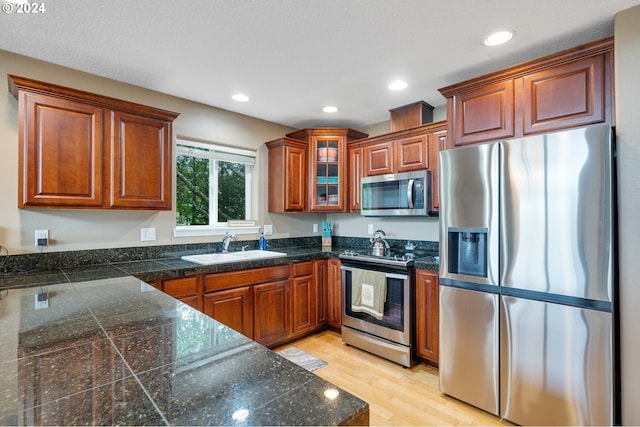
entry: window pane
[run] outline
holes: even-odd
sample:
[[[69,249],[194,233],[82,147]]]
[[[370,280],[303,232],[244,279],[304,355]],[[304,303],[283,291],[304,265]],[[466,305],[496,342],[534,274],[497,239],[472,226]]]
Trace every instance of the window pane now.
[[[197,225],[209,225],[209,160],[189,156],[179,155],[176,158],[177,191],[176,192],[176,224],[180,226]]]
[[[245,193],[245,183],[246,177],[244,164],[224,161],[218,161],[218,222],[224,222],[235,219],[245,219],[246,206]]]

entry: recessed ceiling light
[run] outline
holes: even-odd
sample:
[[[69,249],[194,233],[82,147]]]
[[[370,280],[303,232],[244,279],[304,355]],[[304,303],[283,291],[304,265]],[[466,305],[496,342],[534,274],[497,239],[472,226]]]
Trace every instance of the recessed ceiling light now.
[[[232,96],[232,98],[236,101],[241,102],[245,102],[249,101],[249,97],[243,94],[239,93]]]
[[[406,88],[408,86],[406,82],[399,80],[397,80],[393,82],[387,87],[391,90],[402,90]]]
[[[334,106],[325,106],[322,110],[323,112],[328,113],[334,113],[338,111],[338,108]]]
[[[497,46],[505,43],[512,39],[515,33],[511,31],[499,31],[490,35],[485,39],[483,43],[487,46]]]

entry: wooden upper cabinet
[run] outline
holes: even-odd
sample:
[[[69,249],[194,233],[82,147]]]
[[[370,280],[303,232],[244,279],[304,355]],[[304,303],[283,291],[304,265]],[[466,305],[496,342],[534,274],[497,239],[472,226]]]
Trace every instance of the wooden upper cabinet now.
[[[445,149],[447,137],[447,130],[442,130],[431,134],[428,142],[429,158],[430,158],[429,169],[432,173],[432,208],[434,211],[439,210],[439,152]]]
[[[454,133],[456,141],[456,145],[461,146],[466,144],[511,137],[514,136],[514,98],[513,81],[504,81],[468,91],[453,96],[454,112],[456,119]]]
[[[172,122],[179,114],[142,105],[16,76],[8,75],[9,89],[19,103],[19,207],[147,209],[158,210],[171,210],[172,141]]]
[[[306,159],[307,153],[306,146],[304,142],[288,138],[280,138],[266,144],[269,149],[268,208],[269,212],[301,212],[306,210],[307,184]]]
[[[401,172],[425,169],[429,168],[429,156],[427,144],[428,135],[418,135],[418,136],[401,139],[395,142],[395,155],[396,163],[394,168],[396,172]]]
[[[345,211],[347,206],[347,185],[346,174],[347,157],[346,140],[344,136],[322,136],[312,135],[309,139],[309,190],[308,202],[310,211],[325,211],[338,212]]]
[[[348,166],[349,156],[347,145],[350,141],[367,137],[367,134],[346,128],[308,128],[287,134],[285,138],[267,142],[269,153],[269,212],[345,212],[349,210],[348,175]]]
[[[357,148],[349,148],[349,166],[348,170],[349,180],[349,211],[354,212],[361,210],[361,184],[360,186],[361,179],[364,175],[363,148],[359,147]]]
[[[598,123],[614,124],[613,79],[613,36],[596,41],[473,79],[440,89],[441,93],[447,98],[448,139],[447,148],[513,137],[518,137]]]
[[[364,172],[365,176],[379,175],[393,173],[394,165],[394,142],[392,141],[377,143],[365,146],[363,150],[364,168]]]
[[[605,106],[606,95],[605,90],[605,55],[598,55],[528,75],[522,78],[522,117],[525,135],[574,126],[584,125],[605,121],[606,117]]]
[[[119,208],[137,208],[142,207],[171,209],[171,127],[169,122],[134,114],[114,111],[113,116],[114,120],[110,168],[112,172],[110,207]]]
[[[109,135],[103,135],[103,109],[95,106],[21,91],[19,96],[20,112],[19,141],[19,207],[44,207],[53,205],[64,207],[82,206],[100,208],[103,202],[103,139]]]

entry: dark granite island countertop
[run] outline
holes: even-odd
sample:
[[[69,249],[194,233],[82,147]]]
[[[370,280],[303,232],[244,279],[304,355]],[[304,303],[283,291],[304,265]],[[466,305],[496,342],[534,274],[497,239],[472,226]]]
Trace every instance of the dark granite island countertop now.
[[[311,425],[368,424],[369,416],[368,404],[216,321],[131,276],[124,276],[81,282],[62,283],[39,287],[0,289],[0,425],[256,425]],[[48,301],[37,301],[40,290],[48,294]]]

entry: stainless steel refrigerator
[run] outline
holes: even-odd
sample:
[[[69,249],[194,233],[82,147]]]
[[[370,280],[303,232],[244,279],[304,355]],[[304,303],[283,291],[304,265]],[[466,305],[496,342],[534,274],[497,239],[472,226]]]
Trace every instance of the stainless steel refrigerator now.
[[[442,392],[516,423],[526,425],[610,425],[617,422],[616,335],[615,309],[616,279],[615,238],[615,189],[612,130],[608,125],[597,125],[582,128],[449,150],[440,153],[440,387]]]

